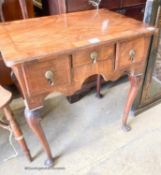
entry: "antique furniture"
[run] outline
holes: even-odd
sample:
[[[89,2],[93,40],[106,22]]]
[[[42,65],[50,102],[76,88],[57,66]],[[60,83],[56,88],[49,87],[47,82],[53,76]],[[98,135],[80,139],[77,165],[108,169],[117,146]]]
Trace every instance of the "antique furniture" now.
[[[28,17],[33,17],[34,15],[32,0],[0,0],[0,20],[1,22],[13,20],[22,19],[22,18],[24,19]],[[0,84],[6,86],[4,85],[9,85],[13,84],[13,83],[10,76],[11,72],[11,70],[5,66],[3,61],[2,60],[0,56],[0,73],[1,71],[0,78]]]
[[[15,119],[14,118],[14,117],[9,106],[9,101],[10,103],[12,95],[8,90],[4,89],[0,84],[0,108],[1,110],[4,114],[8,122],[8,123],[5,122],[0,120],[0,127],[5,128],[3,129],[8,128],[10,128],[12,131],[14,135],[17,142],[18,142],[24,153],[30,162],[32,159],[30,153],[30,152],[27,146],[23,135],[21,130],[18,125]]]
[[[161,101],[161,1],[159,0],[147,0],[146,8],[145,11],[144,22],[151,25],[155,26],[158,28],[158,32],[152,39],[150,48],[151,48],[149,53],[148,60],[146,67],[146,72],[145,72],[143,80],[144,80],[141,84],[140,89],[134,104],[133,106],[133,110],[135,114],[137,114],[147,109],[150,109],[148,108],[157,104]]]
[[[110,9],[117,12],[134,18],[142,21],[143,19],[144,11],[146,0],[97,0],[49,0],[34,0],[40,3],[41,1],[42,3],[42,7],[44,15],[49,15],[74,12],[86,10],[93,9],[95,8],[92,2],[100,2],[100,8],[105,8]],[[67,97],[68,101],[71,103],[78,101],[79,99],[89,92],[92,88],[96,86],[96,96],[100,98],[104,95],[100,94],[101,84],[104,84],[103,78],[100,76],[92,76],[85,82],[81,89],[82,90],[77,91],[74,95]]]
[[[101,9],[103,10],[92,10],[86,11],[53,16],[30,19],[1,24],[0,27],[0,47],[2,56],[6,66],[10,67],[13,71],[21,89],[26,107],[25,114],[27,121],[30,127],[37,136],[42,144],[44,149],[47,152],[48,160],[44,163],[49,166],[53,163],[52,155],[43,131],[40,124],[39,109],[43,107],[44,99],[50,92],[60,92],[67,96],[71,95],[76,91],[80,89],[84,81],[89,77],[93,75],[102,75],[105,81],[111,80],[114,81],[123,75],[128,75],[130,80],[131,86],[122,119],[122,128],[127,131],[131,130],[127,124],[128,114],[134,99],[137,93],[138,88],[144,72],[144,67],[148,51],[150,39],[155,30],[153,27],[146,26],[140,22],[111,11]]]

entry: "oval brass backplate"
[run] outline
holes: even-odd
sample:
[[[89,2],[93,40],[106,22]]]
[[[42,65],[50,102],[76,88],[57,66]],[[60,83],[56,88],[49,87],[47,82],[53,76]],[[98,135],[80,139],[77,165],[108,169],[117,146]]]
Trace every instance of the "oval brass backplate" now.
[[[45,72],[45,77],[50,85],[53,86],[54,84],[54,75],[53,71],[49,70]]]
[[[90,57],[94,65],[97,61],[98,55],[98,54],[95,50],[94,52],[91,52]]]
[[[129,56],[130,56],[131,63],[132,63],[136,60],[134,60],[136,55],[136,51],[133,49],[132,48],[129,52]]]

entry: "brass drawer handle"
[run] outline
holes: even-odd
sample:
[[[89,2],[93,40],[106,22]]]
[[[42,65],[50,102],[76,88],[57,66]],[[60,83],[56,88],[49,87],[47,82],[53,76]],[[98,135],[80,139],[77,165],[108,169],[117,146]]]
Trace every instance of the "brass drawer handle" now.
[[[45,72],[45,77],[47,80],[49,84],[49,85],[53,86],[54,84],[54,75],[53,71],[49,70]]]
[[[136,51],[133,49],[131,49],[129,53],[130,59],[132,64],[133,62],[134,64],[135,59],[134,61],[136,55]]]
[[[93,64],[95,64],[97,62],[98,54],[98,53],[94,51],[94,52],[91,53],[90,56],[91,59]]]

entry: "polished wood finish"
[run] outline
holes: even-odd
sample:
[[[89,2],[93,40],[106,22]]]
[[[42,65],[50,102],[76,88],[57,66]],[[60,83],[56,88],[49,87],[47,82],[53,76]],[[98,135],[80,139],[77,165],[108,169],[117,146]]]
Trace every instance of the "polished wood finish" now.
[[[51,153],[49,145],[47,141],[44,133],[41,127],[40,120],[42,119],[38,116],[40,115],[38,110],[31,111],[26,108],[25,111],[25,116],[29,126],[33,131],[40,141],[46,153],[48,158],[45,162],[45,165],[48,167],[50,167],[53,163],[52,153]]]
[[[51,152],[49,148],[38,118],[38,114],[32,113],[37,109],[43,107],[44,100],[47,95],[52,92],[60,92],[67,96],[71,95],[76,91],[80,90],[86,80],[93,75],[101,75],[105,81],[111,80],[114,81],[120,77],[127,74],[135,80],[135,77],[144,73],[144,67],[149,46],[150,37],[154,33],[155,28],[145,25],[138,21],[110,11],[102,9],[98,11],[94,10],[46,17],[13,22],[0,25],[0,43],[3,59],[7,66],[11,67],[18,81],[23,94],[26,106],[27,112],[25,112],[28,123],[31,128],[39,139],[48,155],[49,165],[51,165],[52,161]],[[135,95],[133,92],[137,85],[132,83],[132,89],[129,96],[127,105],[125,107],[125,111],[129,111]],[[123,117],[123,125],[127,125],[127,113]]]
[[[50,15],[57,14],[68,13],[73,12],[86,10],[93,9],[95,8],[89,3],[89,0],[46,0],[42,0],[42,6],[44,11],[44,15]],[[100,7],[101,8],[105,8],[113,10],[124,15],[126,15],[142,21],[143,19],[144,11],[146,0],[101,0]],[[101,85],[98,84],[99,80],[99,76],[97,81],[97,77],[96,75],[94,79],[93,77],[86,82],[86,87],[85,85],[82,89],[82,94],[79,90],[80,98],[77,96],[79,96],[78,93],[73,95],[72,96],[68,98],[69,102],[72,103],[76,101],[77,98],[77,101],[81,98],[84,91],[89,91],[90,88],[87,87],[95,87],[96,85],[96,80],[97,82],[97,86],[100,86],[95,88],[97,89],[97,94],[100,94],[100,92],[98,92],[98,90]]]
[[[138,63],[145,60],[145,55],[147,55],[147,51],[149,50],[147,50],[149,43],[149,38],[141,37],[140,38],[136,38],[132,40],[129,41],[127,40],[119,43],[118,48],[120,53],[119,54],[119,58],[117,58],[116,63],[116,69],[119,68],[125,67],[135,62],[136,63]],[[135,58],[133,61],[130,59],[130,54],[129,56],[131,50],[134,50]],[[142,46],[143,50],[140,50],[140,45]]]
[[[138,91],[141,80],[141,79],[143,75],[139,75],[137,76],[133,75],[129,75],[129,80],[131,85],[128,96],[126,104],[124,110],[122,121],[122,126],[123,130],[128,131],[132,130],[131,129],[131,128],[128,124],[127,126],[128,115],[134,101]]]
[[[101,92],[101,84],[102,80],[101,82],[102,78],[101,75],[97,75],[96,89],[96,95],[98,98],[102,98],[103,96],[103,94]]]
[[[32,63],[27,63],[24,67],[26,74],[26,82],[28,82],[27,89],[29,95],[30,93],[30,96],[34,95],[38,95],[48,90],[50,93],[54,88],[55,90],[63,85],[67,85],[70,84],[71,80],[70,73],[70,64],[69,57],[67,56],[62,56],[54,59],[53,57],[49,58],[50,59],[46,58],[46,59],[41,61],[38,63],[34,64],[31,62]],[[45,77],[45,73],[49,70],[53,72],[54,80],[54,85],[52,86],[51,84],[51,87]],[[32,80],[31,78],[32,76]]]
[[[104,42],[110,46],[112,44],[109,42],[115,43],[112,41],[117,38],[121,41],[131,35],[134,37],[149,35],[154,29],[151,27],[147,27],[143,24],[138,21],[132,19],[107,10],[102,9],[97,12],[96,10],[66,14],[25,20],[23,21],[18,21],[2,24],[0,26],[0,35],[1,39],[0,44],[3,58],[7,66],[11,67],[12,66],[17,64],[31,61],[36,62],[42,59],[46,55],[52,59],[55,59],[58,55],[62,54],[62,50],[64,50],[64,54],[69,54],[77,49],[83,48],[84,47],[89,49],[94,46],[100,46],[100,44]],[[91,46],[91,42],[95,42],[95,37],[97,42]],[[122,22],[126,19],[126,23]],[[39,24],[39,28],[35,27]],[[9,38],[7,33],[11,36]],[[119,26],[116,29],[116,25]],[[51,56],[54,55],[54,58]],[[82,27],[86,26],[86,28]]]
[[[80,49],[80,50],[75,52],[74,54],[73,52],[73,67],[77,67],[82,66],[84,65],[93,63],[93,59],[92,61],[91,56],[90,54],[93,52],[96,52],[97,54],[97,61],[101,61],[111,58],[112,60],[115,56],[115,45],[108,46],[104,45],[100,45],[102,46],[93,47],[88,49]]]
[[[12,113],[10,108],[9,105],[10,99],[11,101],[12,94],[1,86],[0,87],[0,108],[1,110],[4,114],[8,122],[9,123],[7,123],[0,121],[0,127],[4,128],[5,129],[10,128],[12,131],[16,140],[19,144],[24,153],[30,162],[31,160],[32,162],[32,156],[31,158],[30,152],[25,141],[23,134],[21,130],[18,125],[18,124],[15,119],[13,113]]]

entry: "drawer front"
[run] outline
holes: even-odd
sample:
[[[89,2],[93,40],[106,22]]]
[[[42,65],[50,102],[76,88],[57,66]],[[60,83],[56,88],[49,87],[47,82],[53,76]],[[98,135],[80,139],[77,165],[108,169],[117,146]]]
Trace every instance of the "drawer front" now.
[[[78,51],[73,54],[73,67],[76,67],[89,64],[93,64],[94,62],[98,62],[103,60],[110,59],[115,57],[115,45],[110,45],[112,46],[104,46],[94,47],[86,49],[83,49]],[[96,59],[94,60],[93,56],[96,56]]]
[[[83,66],[75,68],[74,69],[73,73],[74,75],[74,81],[76,82],[78,81],[82,83],[89,77],[93,75],[100,74],[104,75],[105,76],[104,78],[109,76],[113,71],[113,59],[108,59],[108,60],[97,62],[99,63],[94,64],[90,64]]]
[[[127,7],[131,6],[140,5],[146,3],[146,0],[122,0],[122,7]]]
[[[34,95],[43,93],[48,92],[49,92],[54,89],[58,88],[63,85],[67,84],[71,82],[70,71],[70,61],[68,56],[65,56],[61,57],[57,57],[56,59],[52,60],[37,62],[33,63],[29,63],[25,65],[25,74],[27,81],[26,80],[28,92],[30,95],[34,94]]]
[[[150,38],[148,37],[141,37],[128,41],[126,41],[118,43],[118,48],[117,52],[118,54],[117,56],[116,67],[122,68],[125,67],[141,62],[145,60],[148,52]]]

